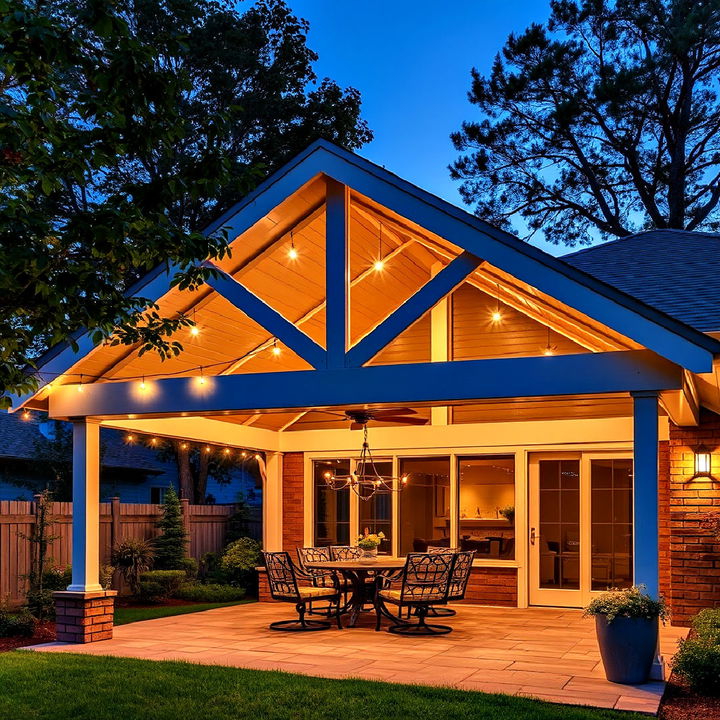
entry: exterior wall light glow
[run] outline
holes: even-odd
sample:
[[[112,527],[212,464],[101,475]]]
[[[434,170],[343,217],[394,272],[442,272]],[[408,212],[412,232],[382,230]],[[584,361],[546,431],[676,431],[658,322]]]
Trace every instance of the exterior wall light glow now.
[[[693,479],[700,478],[712,478],[712,455],[710,451],[707,447],[701,445],[694,449],[694,472]]]

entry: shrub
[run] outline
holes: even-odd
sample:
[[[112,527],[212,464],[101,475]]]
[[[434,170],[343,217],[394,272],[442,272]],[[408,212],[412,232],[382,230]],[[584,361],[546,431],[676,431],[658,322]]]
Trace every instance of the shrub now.
[[[148,541],[131,538],[128,538],[117,543],[112,552],[112,564],[118,569],[129,586],[132,593],[136,595],[139,591],[140,575],[152,568],[154,555],[152,544]]]
[[[621,590],[614,590],[602,594],[592,600],[585,610],[585,614],[590,616],[605,615],[609,624],[617,617],[654,619],[659,617],[664,622],[668,615],[667,607],[663,598],[655,599],[643,591],[643,586],[633,586],[633,587]]]
[[[187,580],[186,575],[184,570],[153,570],[142,574],[140,578],[140,593],[145,599],[149,594],[156,599],[164,599],[173,597],[182,584]]]
[[[185,583],[179,589],[174,596],[184,600],[195,602],[206,602],[210,603],[219,602],[230,602],[243,599],[246,593],[245,589],[229,585],[215,584]]]
[[[720,608],[702,610],[693,620],[692,625],[696,636],[682,641],[672,663],[673,670],[687,681],[693,690],[701,694],[720,695]]]
[[[221,568],[220,564],[221,556],[214,552],[207,552],[202,557],[200,562],[199,575],[202,582],[206,582],[218,584],[227,584],[229,580],[228,574]]]
[[[29,637],[33,635],[37,622],[35,618],[31,615],[29,611],[25,610],[18,614],[12,614],[3,608],[0,608],[0,637],[24,636]]]
[[[181,503],[172,484],[167,490],[163,504],[163,514],[156,526],[162,531],[153,541],[155,553],[155,567],[164,570],[174,570],[183,569],[183,563],[186,556],[187,534],[184,527],[182,518]]]
[[[242,586],[248,584],[256,575],[255,567],[260,563],[260,543],[246,536],[231,543],[226,547],[220,562],[220,566],[228,575],[230,581]]]
[[[29,614],[40,620],[55,618],[55,608],[53,596],[53,590],[45,589],[41,590],[31,590],[27,592],[26,597],[25,608]]]
[[[191,557],[183,558],[183,569],[185,573],[188,580],[195,580],[198,576],[199,565],[197,560]]]
[[[114,573],[116,569],[111,565],[101,564],[99,570],[99,583],[104,590],[107,590],[111,588]]]
[[[686,680],[694,691],[701,694],[714,695],[720,694],[720,645],[711,641],[698,637],[680,641],[679,649],[672,661],[672,668],[675,672]]]
[[[53,591],[64,590],[71,584],[72,578],[72,574],[71,565],[63,567],[50,567],[45,570],[43,574],[43,580],[42,584],[44,589]]]
[[[148,581],[140,581],[137,596],[141,601],[149,603],[161,602],[164,598],[164,588],[160,583]]]

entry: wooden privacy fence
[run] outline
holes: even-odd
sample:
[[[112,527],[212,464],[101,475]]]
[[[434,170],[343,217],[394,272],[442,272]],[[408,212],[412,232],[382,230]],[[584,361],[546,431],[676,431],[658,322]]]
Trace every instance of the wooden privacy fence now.
[[[25,538],[32,535],[36,519],[37,501],[0,501],[0,602],[16,604],[24,599],[25,583],[23,579],[30,571],[31,543]],[[155,524],[162,513],[162,505],[121,503],[117,497],[100,504],[100,562],[109,564],[111,549],[117,541],[127,538],[150,539],[159,534]],[[189,555],[199,560],[206,552],[219,552],[224,548],[227,522],[236,510],[235,505],[192,505],[182,499],[183,520],[191,538],[188,547]],[[72,563],[72,502],[56,502],[51,504],[50,515],[53,521],[48,533],[56,538],[47,553],[52,565],[64,567]],[[261,535],[260,521],[250,508],[251,517],[247,520],[248,535],[259,540]]]

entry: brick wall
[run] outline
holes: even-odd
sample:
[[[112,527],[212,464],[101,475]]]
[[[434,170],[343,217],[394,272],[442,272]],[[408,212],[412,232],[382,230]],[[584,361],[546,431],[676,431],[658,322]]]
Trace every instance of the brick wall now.
[[[669,582],[663,589],[670,601],[674,625],[685,625],[702,608],[720,606],[720,545],[709,532],[700,527],[702,515],[710,510],[720,510],[720,484],[705,479],[691,480],[694,470],[693,448],[702,443],[713,452],[713,471],[718,474],[720,446],[720,417],[708,411],[702,411],[700,427],[681,428],[670,425],[667,476],[660,481],[667,489],[667,508],[662,518],[663,500],[661,491],[661,553],[662,551],[662,523],[669,522],[669,561],[661,570],[661,577],[669,572]]]
[[[517,607],[517,570],[513,568],[473,568],[468,585],[464,602],[479,604],[513,607]]]
[[[283,549],[291,553],[293,560],[296,556],[296,547],[304,547],[304,453],[286,453],[283,458]]]
[[[668,441],[660,441],[659,446],[659,477],[658,500],[659,530],[659,585],[661,594],[668,600],[671,596],[671,569],[670,546],[671,529],[670,516],[670,450]]]

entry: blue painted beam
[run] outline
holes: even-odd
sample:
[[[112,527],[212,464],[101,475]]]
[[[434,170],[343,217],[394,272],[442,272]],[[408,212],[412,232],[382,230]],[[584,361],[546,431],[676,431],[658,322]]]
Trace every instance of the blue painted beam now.
[[[323,348],[274,309],[229,275],[215,267],[220,276],[208,278],[208,284],[227,300],[301,357],[314,368],[323,368],[326,363],[326,354]]]
[[[349,192],[347,187],[328,178],[326,196],[326,332],[327,366],[333,368],[342,367],[345,363],[345,356],[349,342],[349,300],[350,296],[349,243]]]
[[[373,366],[309,371],[246,374],[208,377],[202,386],[196,378],[174,378],[147,382],[144,390],[135,382],[84,384],[82,393],[74,386],[58,387],[49,398],[50,414],[55,417],[145,415],[178,415],[182,413],[216,414],[225,411],[287,410],[369,404],[412,403],[444,405],[486,399],[678,389],[682,386],[681,368],[649,351],[580,354],[561,356],[495,359]]]
[[[361,366],[368,362],[401,333],[419,319],[438,302],[448,295],[472,273],[483,260],[468,252],[463,252],[407,300],[353,347],[347,354],[346,365],[353,367]]]
[[[658,395],[653,392],[634,392],[633,396],[634,408],[634,471],[633,500],[634,532],[633,541],[634,583],[645,585],[647,592],[657,598],[659,594],[659,560],[658,537],[659,531],[658,508],[658,477],[659,473],[658,436]]]

